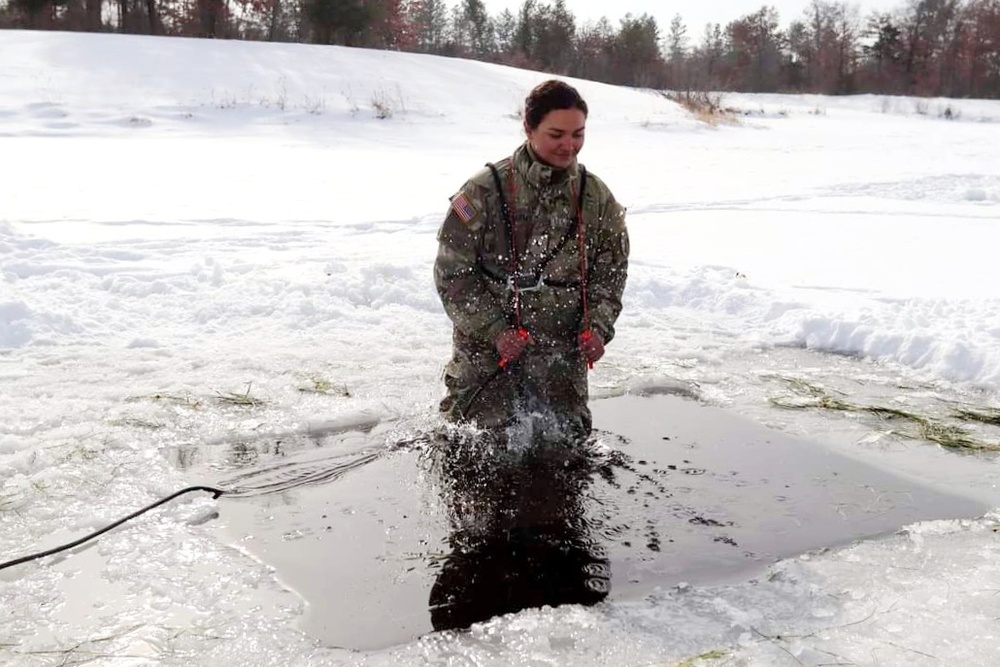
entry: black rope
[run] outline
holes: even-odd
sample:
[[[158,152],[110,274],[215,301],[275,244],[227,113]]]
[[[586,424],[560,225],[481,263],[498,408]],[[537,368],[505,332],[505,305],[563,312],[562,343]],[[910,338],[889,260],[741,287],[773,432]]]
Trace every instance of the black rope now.
[[[505,367],[499,367],[492,371],[490,375],[472,391],[468,397],[457,405],[457,413],[461,419],[468,419],[467,412],[479,395],[489,384],[495,380],[508,368],[512,368],[512,364]]]
[[[504,193],[502,180],[498,168],[492,163],[486,164],[492,174],[501,206],[507,240],[509,264],[509,276],[517,275],[519,269],[519,263],[517,253],[515,234],[515,220]],[[507,314],[508,324],[520,329],[520,295],[515,285],[510,294],[511,305],[510,310]],[[477,252],[477,264],[486,276],[490,274],[483,269],[482,256]],[[516,178],[512,158],[510,179]],[[487,384],[489,380],[482,384]],[[470,401],[470,405],[475,396]]]
[[[185,494],[198,491],[203,491],[213,494],[213,500],[228,492],[213,487],[203,486],[194,486],[180,490],[145,507],[103,528],[73,542],[38,553],[29,555],[5,562],[0,564],[0,570],[68,550],[80,545],[101,535],[157,507]]]

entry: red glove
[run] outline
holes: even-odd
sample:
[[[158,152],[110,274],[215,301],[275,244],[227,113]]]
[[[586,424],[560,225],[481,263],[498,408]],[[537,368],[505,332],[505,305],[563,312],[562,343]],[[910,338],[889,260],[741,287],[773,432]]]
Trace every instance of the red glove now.
[[[495,346],[500,356],[500,360],[499,364],[501,368],[505,367],[509,364],[516,361],[523,355],[526,348],[534,343],[532,336],[526,329],[521,329],[509,328],[499,334],[495,342]]]
[[[590,368],[593,368],[593,364],[603,356],[604,352],[604,343],[601,335],[588,329],[580,333],[578,337],[578,345]]]

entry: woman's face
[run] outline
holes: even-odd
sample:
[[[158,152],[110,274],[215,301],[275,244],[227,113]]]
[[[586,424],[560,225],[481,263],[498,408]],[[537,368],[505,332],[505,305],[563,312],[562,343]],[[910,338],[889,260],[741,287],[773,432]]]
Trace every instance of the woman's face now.
[[[538,158],[554,167],[564,169],[571,166],[584,144],[586,115],[578,108],[552,110],[544,116],[540,124],[535,129],[525,128],[530,143]]]

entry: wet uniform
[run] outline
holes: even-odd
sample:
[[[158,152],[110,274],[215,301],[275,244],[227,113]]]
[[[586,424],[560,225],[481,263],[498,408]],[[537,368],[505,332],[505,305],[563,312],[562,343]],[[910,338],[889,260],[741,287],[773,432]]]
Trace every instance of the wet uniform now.
[[[521,409],[550,411],[585,436],[591,430],[586,363],[577,345],[578,334],[587,327],[581,286],[585,284],[590,328],[608,342],[612,339],[626,280],[629,245],[624,211],[601,180],[587,172],[584,187],[582,236],[577,217],[582,169],[575,163],[567,169],[557,169],[540,162],[526,142],[510,157],[496,164],[512,224],[515,244],[511,249],[505,216],[494,176],[488,168],[477,173],[452,199],[452,205],[438,235],[439,249],[434,269],[435,283],[445,310],[454,325],[453,356],[445,371],[446,396],[440,408],[453,421],[474,421],[487,429],[505,425]],[[535,340],[518,361],[498,373],[500,359],[494,344],[498,335],[510,327],[524,327]],[[514,274],[521,288],[514,292],[507,280]],[[586,263],[581,268],[580,243],[585,247]]]

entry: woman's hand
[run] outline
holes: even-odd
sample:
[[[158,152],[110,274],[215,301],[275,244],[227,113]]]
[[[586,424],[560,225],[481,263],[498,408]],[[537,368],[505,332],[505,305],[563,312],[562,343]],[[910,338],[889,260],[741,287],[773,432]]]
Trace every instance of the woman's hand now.
[[[601,335],[589,329],[580,333],[578,337],[578,345],[585,359],[590,367],[604,355],[604,343]]]
[[[495,346],[500,356],[500,360],[499,364],[502,369],[509,364],[516,361],[521,357],[528,346],[534,344],[534,340],[529,332],[525,329],[509,328],[500,333],[496,339]]]

